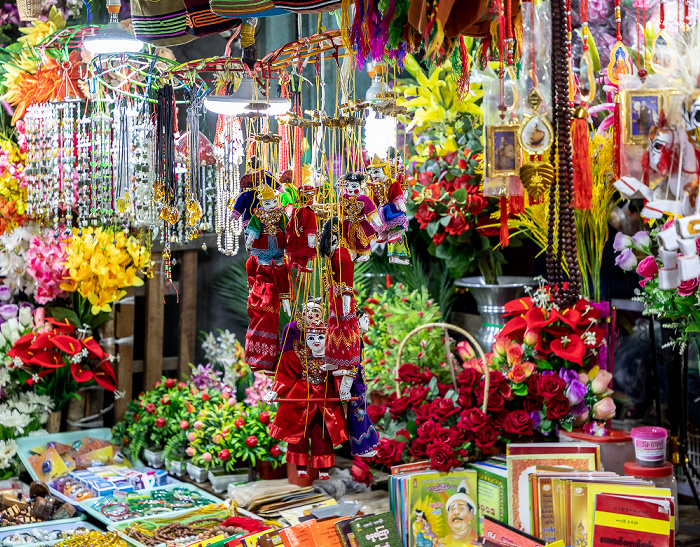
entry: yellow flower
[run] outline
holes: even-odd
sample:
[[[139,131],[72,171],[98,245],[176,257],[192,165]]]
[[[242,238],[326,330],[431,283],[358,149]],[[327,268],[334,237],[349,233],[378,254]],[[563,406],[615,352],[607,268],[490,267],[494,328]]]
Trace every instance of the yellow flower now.
[[[42,41],[48,36],[65,27],[65,21],[59,11],[52,5],[49,15],[48,21],[34,21],[30,27],[20,27],[20,32],[25,35],[21,37],[17,40],[32,48]]]

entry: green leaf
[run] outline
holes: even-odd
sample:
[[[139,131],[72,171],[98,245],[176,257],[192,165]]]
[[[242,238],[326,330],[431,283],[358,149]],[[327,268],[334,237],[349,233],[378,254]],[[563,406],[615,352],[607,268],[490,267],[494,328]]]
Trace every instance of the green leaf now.
[[[521,397],[527,396],[528,391],[527,389],[527,385],[524,383],[520,383],[522,384],[517,384],[513,386],[512,387],[512,391],[514,395],[519,396],[523,396]]]
[[[57,321],[62,322],[67,319],[70,324],[76,327],[83,327],[78,316],[74,311],[66,308],[57,307],[51,309],[51,314],[53,318]]]
[[[428,234],[431,238],[436,234],[439,229],[440,225],[440,221],[433,221],[428,224],[426,230]]]
[[[443,244],[443,245],[438,246],[436,249],[436,257],[445,260],[447,260],[451,258],[450,250],[449,246]]]
[[[553,367],[548,361],[535,359],[535,363],[537,364],[538,369],[543,370],[553,370]]]

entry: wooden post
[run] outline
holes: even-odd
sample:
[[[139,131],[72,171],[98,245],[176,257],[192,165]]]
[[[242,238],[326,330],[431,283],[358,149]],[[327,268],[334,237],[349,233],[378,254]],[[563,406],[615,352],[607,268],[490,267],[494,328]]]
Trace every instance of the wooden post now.
[[[115,338],[119,339],[124,338],[131,337],[133,341],[123,344],[119,344],[118,349],[119,361],[117,367],[117,390],[124,393],[123,397],[115,401],[115,422],[123,420],[126,410],[128,402],[132,400],[133,396],[133,343],[135,310],[134,295],[133,287],[127,290],[126,298],[130,299],[131,303],[125,304],[117,304],[115,322]]]
[[[153,254],[152,259],[155,264],[160,264],[161,268],[154,272],[154,276],[146,281],[146,316],[145,351],[144,359],[145,363],[144,380],[144,386],[146,390],[152,389],[154,383],[161,379],[163,367],[163,343],[164,321],[164,286],[161,256]]]
[[[195,358],[197,303],[197,275],[198,249],[182,251],[181,256],[180,295],[179,310],[180,314],[179,335],[179,376],[184,379],[190,375],[191,369],[188,364],[194,363]]]

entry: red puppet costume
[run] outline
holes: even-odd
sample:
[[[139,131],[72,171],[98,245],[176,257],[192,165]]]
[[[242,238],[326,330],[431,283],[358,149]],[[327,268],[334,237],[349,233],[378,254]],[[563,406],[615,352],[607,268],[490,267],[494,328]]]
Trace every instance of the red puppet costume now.
[[[286,461],[305,469],[310,463],[315,469],[326,470],[334,464],[334,447],[348,440],[347,429],[342,407],[332,378],[327,371],[322,370],[324,357],[314,357],[303,341],[295,341],[294,349],[284,353],[280,360],[272,389],[281,399],[308,399],[308,402],[289,403],[281,401],[273,423],[269,430],[271,437],[288,442]],[[336,399],[333,401],[313,401],[326,398]]]
[[[281,301],[289,301],[290,295],[289,269],[286,263],[280,266],[259,264],[257,257],[251,256],[248,260],[246,265],[249,293],[247,310],[250,318],[250,323],[246,334],[245,345],[245,361],[253,371],[263,371],[270,374],[274,373],[279,354],[279,317]]]
[[[331,368],[336,376],[350,375],[355,376],[357,367],[361,362],[361,341],[356,313],[356,306],[353,287],[354,264],[347,249],[338,244],[330,259],[330,266],[327,271],[326,287],[330,302],[330,313],[325,353],[327,366]]]
[[[302,206],[293,208],[287,228],[287,247],[286,252],[291,267],[307,272],[311,272],[307,265],[310,260],[316,258],[317,252],[316,247],[318,231],[316,214],[310,207],[313,203],[316,190],[312,185],[305,185],[301,191]]]

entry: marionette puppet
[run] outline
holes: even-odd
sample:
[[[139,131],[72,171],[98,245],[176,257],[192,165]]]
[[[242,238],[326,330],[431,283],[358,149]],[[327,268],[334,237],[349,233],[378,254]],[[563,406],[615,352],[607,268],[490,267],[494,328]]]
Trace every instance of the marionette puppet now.
[[[279,266],[284,262],[285,252],[287,245],[287,238],[286,233],[287,219],[279,199],[280,192],[266,184],[258,188],[257,195],[260,203],[253,211],[253,215],[245,231],[246,245],[251,256],[255,256],[261,265],[269,265],[273,263]]]
[[[343,243],[353,260],[361,263],[370,259],[370,244],[376,237],[376,232],[382,229],[383,223],[372,200],[362,192],[362,184],[366,181],[366,176],[360,173],[348,173],[339,180],[343,191],[340,201],[343,216],[342,225],[342,235]]]
[[[295,320],[284,326],[280,345],[282,353],[293,349],[294,343],[301,339],[301,325],[310,322],[319,322],[323,321],[324,313],[323,302],[321,298],[311,296],[303,307],[302,312],[297,311]]]
[[[299,196],[300,205],[292,209],[290,220],[287,226],[287,247],[286,251],[290,267],[307,273],[312,271],[308,266],[308,262],[317,257],[317,235],[318,231],[316,214],[311,207],[314,203],[316,188],[311,184],[305,184],[301,189]]]
[[[366,381],[364,368],[361,362],[357,367],[357,372],[350,391],[351,395],[347,415],[348,433],[350,440],[351,452],[352,456],[365,457],[372,457],[376,455],[379,444],[378,435],[366,410]],[[360,335],[369,331],[369,316],[360,310],[357,314]]]
[[[357,373],[357,367],[361,362],[361,341],[356,313],[356,306],[353,287],[354,265],[348,250],[341,245],[341,223],[337,217],[332,217],[324,225],[319,245],[320,254],[327,258],[325,269],[326,277],[325,282],[329,303],[329,316],[325,356],[325,370],[331,370],[338,383],[348,378],[353,379]]]
[[[302,339],[294,342],[294,348],[282,354],[271,390],[263,398],[264,402],[271,403],[280,398],[278,410],[269,432],[272,437],[288,443],[286,461],[297,467],[299,477],[307,477],[309,465],[319,470],[319,480],[329,480],[329,468],[334,464],[334,447],[348,440],[346,425],[341,402],[350,399],[350,386],[353,378],[344,379],[338,391],[332,376],[323,367],[325,360],[326,326],[321,322],[308,322],[303,325]]]
[[[256,191],[258,187],[266,184],[274,189],[278,189],[278,183],[270,173],[263,170],[262,163],[258,157],[254,155],[249,158],[247,165],[247,172],[241,177],[240,184],[241,191],[235,199],[232,209],[231,215],[234,220],[242,219],[243,228],[246,228],[252,216],[254,211],[259,205],[259,198]]]

